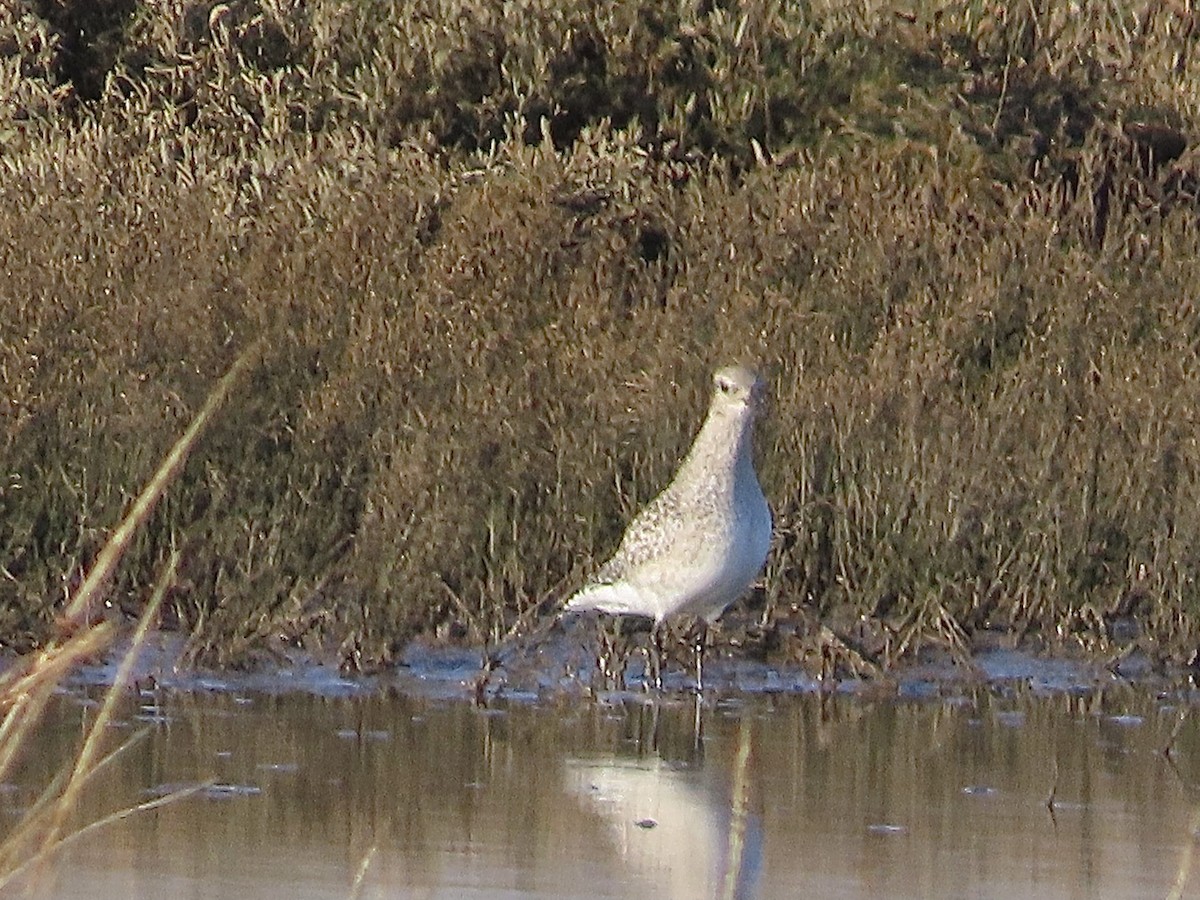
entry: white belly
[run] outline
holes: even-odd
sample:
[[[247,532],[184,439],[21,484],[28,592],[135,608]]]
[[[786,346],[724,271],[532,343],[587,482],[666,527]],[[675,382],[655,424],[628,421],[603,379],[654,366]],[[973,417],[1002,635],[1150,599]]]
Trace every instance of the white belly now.
[[[645,564],[629,574],[624,586],[612,585],[614,593],[619,591],[626,596],[621,605],[628,611],[638,610],[659,620],[676,615],[699,616],[712,623],[748,589],[760,572],[768,554],[771,538],[771,517],[764,500],[751,516],[733,523],[724,539],[701,542],[688,554],[673,553]]]

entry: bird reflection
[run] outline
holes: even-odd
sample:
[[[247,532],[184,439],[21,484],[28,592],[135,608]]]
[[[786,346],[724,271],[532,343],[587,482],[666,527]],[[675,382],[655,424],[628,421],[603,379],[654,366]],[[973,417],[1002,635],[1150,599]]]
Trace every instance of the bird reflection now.
[[[700,765],[672,763],[656,753],[644,753],[637,758],[615,756],[569,759],[565,771],[567,790],[604,818],[613,852],[630,874],[654,884],[653,896],[668,898],[752,898],[761,864],[763,839],[761,817],[751,811],[749,777],[750,742],[748,725],[743,723],[728,790],[702,779]]]

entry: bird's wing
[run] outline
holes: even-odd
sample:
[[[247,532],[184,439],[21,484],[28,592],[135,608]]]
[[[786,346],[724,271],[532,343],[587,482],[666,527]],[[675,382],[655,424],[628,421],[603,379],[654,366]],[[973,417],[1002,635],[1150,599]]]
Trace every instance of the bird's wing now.
[[[686,523],[681,513],[679,499],[674,492],[668,490],[660,494],[636,515],[627,528],[617,550],[609,560],[603,564],[590,581],[594,583],[605,584],[622,579],[632,570],[642,566],[669,552]]]

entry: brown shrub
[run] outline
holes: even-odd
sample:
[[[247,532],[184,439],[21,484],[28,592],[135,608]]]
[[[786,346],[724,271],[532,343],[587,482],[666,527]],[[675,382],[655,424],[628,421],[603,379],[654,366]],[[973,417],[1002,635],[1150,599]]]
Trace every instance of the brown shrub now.
[[[515,613],[570,586],[668,477],[703,415],[709,370],[735,357],[764,367],[775,396],[761,435],[762,472],[780,529],[764,592],[770,610],[879,611],[918,625],[938,618],[1107,640],[1104,623],[1139,597],[1142,624],[1185,649],[1195,630],[1195,412],[1197,247],[1183,111],[1195,105],[1191,28],[1161,10],[1077,20],[1030,10],[977,14],[954,7],[860,22],[840,4],[738,15],[717,7],[666,16],[648,5],[504,7],[467,5],[447,19],[423,4],[176,3],[138,9],[109,40],[119,40],[96,100],[75,97],[54,24],[17,5],[0,13],[0,205],[2,435],[0,634],[33,642],[156,461],[242,347],[266,333],[271,345],[256,373],[203,443],[137,543],[111,599],[140,596],[172,548],[181,548],[180,578],[167,603],[203,655],[234,660],[283,639],[336,644],[349,662],[381,661],[418,630],[482,641],[504,632]],[[1135,63],[1115,37],[1128,33],[1144,45]]]

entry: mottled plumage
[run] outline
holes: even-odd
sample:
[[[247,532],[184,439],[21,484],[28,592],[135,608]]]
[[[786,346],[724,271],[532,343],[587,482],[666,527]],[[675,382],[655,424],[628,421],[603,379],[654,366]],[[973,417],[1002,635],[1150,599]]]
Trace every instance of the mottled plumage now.
[[[616,552],[567,603],[567,613],[591,611],[649,617],[658,625],[669,616],[680,614],[696,616],[710,624],[754,582],[765,561],[771,540],[772,518],[754,470],[751,445],[754,418],[760,404],[762,385],[755,374],[742,366],[721,368],[714,374],[714,391],[707,418],[672,482],[630,523]]]

